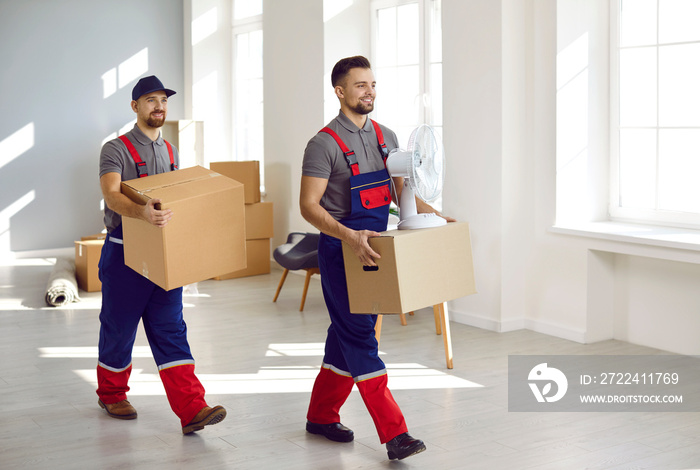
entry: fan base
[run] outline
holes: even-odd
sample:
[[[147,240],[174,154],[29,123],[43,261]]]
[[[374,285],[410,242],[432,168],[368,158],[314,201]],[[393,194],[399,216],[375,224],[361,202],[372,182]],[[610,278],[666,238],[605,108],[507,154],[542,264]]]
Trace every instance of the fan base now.
[[[412,215],[408,217],[401,219],[398,224],[398,230],[406,230],[428,228],[437,227],[446,225],[447,221],[443,218],[433,213],[419,213],[421,214]]]

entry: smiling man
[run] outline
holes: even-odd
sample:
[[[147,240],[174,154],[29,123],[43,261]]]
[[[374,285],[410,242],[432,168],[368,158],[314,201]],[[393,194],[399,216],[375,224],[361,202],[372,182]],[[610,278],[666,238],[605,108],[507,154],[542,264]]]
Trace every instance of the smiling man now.
[[[159,199],[151,199],[147,205],[138,205],[121,193],[121,181],[177,170],[179,156],[177,150],[161,137],[161,129],[167,116],[168,98],[176,92],[166,88],[156,76],[139,79],[132,92],[131,108],[136,113],[137,121],[133,130],[104,144],[100,156],[100,183],[105,203],[104,220],[108,233],[103,247],[99,264],[99,274],[102,284],[102,305],[100,316],[99,352],[97,369],[99,405],[110,417],[128,420],[137,418],[137,412],[127,399],[133,347],[138,325],[142,321],[171,408],[180,419],[183,434],[188,434],[225,419],[226,411],[222,406],[208,407],[204,399],[205,391],[194,372],[194,362],[187,339],[187,329],[183,317],[182,288],[166,291],[125,265],[121,223],[123,216],[141,219],[156,226],[164,227],[174,215],[171,210],[158,210]]]
[[[389,206],[392,200],[391,179],[385,167],[388,151],[398,147],[396,135],[390,130],[369,119],[367,115],[373,110],[376,96],[374,75],[367,58],[356,56],[340,60],[333,68],[331,81],[340,104],[340,114],[309,141],[304,154],[300,195],[301,215],[321,232],[318,254],[323,292],[331,322],[327,334],[323,364],[314,384],[307,416],[306,431],[340,442],[351,442],[355,433],[340,422],[339,410],[356,384],[376,427],[381,443],[386,444],[389,459],[403,459],[426,449],[424,443],[408,434],[404,417],[387,386],[387,370],[378,355],[378,346],[374,331],[377,315],[350,313],[341,241],[347,242],[364,266],[376,266],[374,259],[380,256],[369,246],[368,239],[387,229]],[[398,177],[394,182],[400,197],[403,181]],[[435,212],[428,204],[421,204],[418,210]]]

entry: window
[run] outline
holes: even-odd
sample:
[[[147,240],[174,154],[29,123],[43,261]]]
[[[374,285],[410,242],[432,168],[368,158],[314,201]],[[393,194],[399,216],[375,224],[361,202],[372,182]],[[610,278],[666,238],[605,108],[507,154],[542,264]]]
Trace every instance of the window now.
[[[613,219],[636,221],[683,227],[700,227],[700,28],[696,25],[700,14],[700,2],[693,0],[618,0],[612,21],[612,116],[611,148],[612,164],[612,192],[610,212]]]
[[[263,90],[263,65],[262,0],[234,0],[233,36],[234,65],[233,76],[234,86],[233,101],[233,138],[234,160],[260,160],[261,176],[261,182],[264,182]]]
[[[438,136],[442,136],[442,57],[441,0],[374,0],[371,4],[373,37],[372,46],[372,64],[377,82],[378,105],[374,112],[376,120],[386,125],[396,132],[401,147],[406,147],[411,133],[419,124],[429,124],[435,129]]]

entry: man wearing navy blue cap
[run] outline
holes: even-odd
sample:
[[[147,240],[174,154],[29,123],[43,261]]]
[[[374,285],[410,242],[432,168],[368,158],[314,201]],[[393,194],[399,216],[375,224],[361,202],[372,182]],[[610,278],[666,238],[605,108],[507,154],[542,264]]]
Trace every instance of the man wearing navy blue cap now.
[[[132,351],[138,325],[142,321],[155,360],[171,407],[181,422],[183,434],[188,434],[224,420],[227,411],[221,406],[209,407],[204,399],[205,391],[194,372],[194,362],[187,339],[187,330],[183,317],[182,288],[166,291],[124,264],[121,216],[138,218],[159,227],[165,227],[173,215],[172,210],[158,210],[159,199],[151,199],[147,205],[136,204],[121,193],[121,181],[176,170],[179,162],[179,155],[176,149],[161,137],[160,130],[166,120],[168,98],[176,92],[166,88],[156,76],[141,78],[133,89],[131,107],[138,118],[133,130],[104,144],[100,157],[100,183],[105,202],[104,221],[108,232],[99,263],[99,274],[102,284],[102,305],[100,316],[99,356],[97,369],[99,405],[112,417],[120,419],[136,419],[137,412],[126,398],[129,377],[132,369]]]

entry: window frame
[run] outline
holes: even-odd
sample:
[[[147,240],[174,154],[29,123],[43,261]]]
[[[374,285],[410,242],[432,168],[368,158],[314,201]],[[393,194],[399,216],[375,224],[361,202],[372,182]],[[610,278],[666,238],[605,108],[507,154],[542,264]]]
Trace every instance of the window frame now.
[[[659,131],[668,127],[661,126],[658,120],[659,110],[659,94],[660,84],[658,78],[660,74],[659,55],[659,48],[669,45],[658,43],[658,14],[657,18],[657,40],[655,45],[657,60],[657,81],[656,85],[657,93],[657,122],[655,127],[656,133],[656,169],[655,174],[656,186],[654,193],[657,208],[653,209],[634,208],[621,206],[621,193],[620,180],[621,176],[620,130],[624,129],[620,124],[620,71],[620,57],[621,43],[620,39],[621,5],[621,0],[612,0],[610,4],[609,28],[610,38],[610,61],[609,65],[610,75],[610,147],[609,151],[610,163],[610,190],[608,210],[610,220],[614,222],[622,222],[637,223],[669,227],[700,229],[700,213],[673,211],[658,208],[659,188]],[[657,0],[657,12],[659,7]]]
[[[439,61],[433,62],[430,56],[430,48],[427,41],[430,36],[431,2],[436,1],[441,4],[441,0],[370,0],[371,61],[374,67],[381,67],[377,62],[378,25],[377,14],[378,10],[412,4],[418,4],[419,17],[418,58],[418,93],[415,98],[419,108],[418,114],[419,121],[413,125],[427,124],[436,129],[437,134],[442,138],[443,122],[441,114],[437,120],[435,116],[435,107],[432,102],[431,65],[438,62],[442,68],[442,56]],[[404,147],[408,142],[407,137],[404,143],[399,136],[399,144]],[[439,83],[440,89],[443,83]],[[390,127],[392,123],[387,123]]]
[[[231,121],[231,144],[232,156],[234,161],[240,161],[250,159],[247,157],[238,154],[238,136],[237,131],[240,127],[237,118],[237,107],[238,83],[236,67],[238,60],[238,51],[237,44],[238,36],[242,34],[246,34],[257,31],[263,31],[263,13],[253,16],[235,20],[232,8],[231,47],[231,55],[232,59],[231,68],[231,84],[232,88],[231,101],[231,108],[232,112]],[[265,194],[264,175],[264,148],[262,146],[259,159],[260,163],[261,181],[261,192]],[[262,136],[263,140],[260,145],[264,146],[264,121],[263,123]],[[264,101],[263,103],[263,114],[264,112]],[[264,82],[264,73],[262,79]]]

